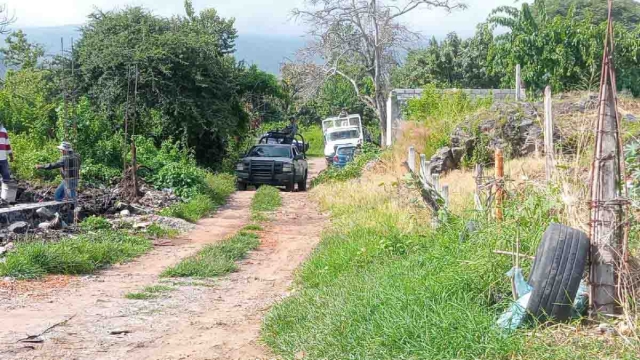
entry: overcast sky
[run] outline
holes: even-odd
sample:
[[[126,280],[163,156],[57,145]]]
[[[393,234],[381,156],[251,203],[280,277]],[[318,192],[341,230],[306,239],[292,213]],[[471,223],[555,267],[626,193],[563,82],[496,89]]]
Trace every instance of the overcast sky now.
[[[167,16],[174,14],[183,14],[183,0],[0,0],[0,4],[5,3],[9,11],[17,20],[12,27],[18,28],[82,24],[90,12],[95,8],[107,10],[128,5],[141,5],[157,14]],[[236,29],[245,34],[299,35],[305,32],[303,28],[290,19],[291,9],[302,4],[304,0],[193,0],[194,7],[198,10],[209,7],[215,8],[224,17],[236,17]],[[447,14],[442,11],[414,11],[402,20],[426,36],[440,36],[455,30],[462,35],[469,35],[473,33],[476,24],[484,20],[492,9],[500,5],[513,5],[515,0],[465,0],[469,7],[466,11]]]

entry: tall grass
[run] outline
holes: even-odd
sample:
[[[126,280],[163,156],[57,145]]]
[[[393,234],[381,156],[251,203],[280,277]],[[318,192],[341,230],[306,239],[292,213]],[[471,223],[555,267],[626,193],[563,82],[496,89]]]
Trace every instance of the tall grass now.
[[[469,115],[479,110],[489,108],[493,102],[493,97],[473,99],[468,95],[461,91],[447,91],[439,90],[433,85],[429,85],[424,88],[420,98],[409,100],[407,105],[406,114],[410,120],[422,122],[430,129],[429,133],[425,140],[424,149],[424,153],[427,157],[431,157],[440,148],[444,146],[450,146],[449,142],[450,136],[455,127]]]
[[[333,227],[324,236],[317,250],[299,272],[296,293],[273,308],[266,318],[263,327],[263,340],[279,355],[290,359],[303,352],[308,359],[442,359],[582,358],[603,348],[630,358],[633,352],[602,340],[595,346],[587,341],[577,340],[562,346],[528,337],[524,331],[508,336],[497,330],[494,324],[498,316],[510,303],[511,292],[509,282],[504,274],[512,266],[510,258],[493,254],[494,249],[511,249],[515,238],[520,238],[522,253],[533,254],[547,224],[555,220],[560,207],[554,193],[537,192],[532,189],[514,195],[505,210],[505,221],[499,224],[482,219],[455,217],[435,231],[430,228],[428,218],[407,199],[399,197],[394,187],[376,185],[374,180],[364,184],[336,183],[321,186],[314,191],[322,206],[332,213]],[[475,220],[479,230],[470,234],[466,232],[467,221]],[[531,263],[525,260],[524,266],[527,270]]]
[[[19,279],[29,279],[38,278],[48,274],[90,274],[108,265],[129,261],[151,249],[152,245],[148,239],[116,231],[102,230],[96,233],[81,235],[74,238],[67,238],[55,243],[39,241],[18,243],[15,249],[6,256],[6,261],[0,264],[0,276],[7,276]]]

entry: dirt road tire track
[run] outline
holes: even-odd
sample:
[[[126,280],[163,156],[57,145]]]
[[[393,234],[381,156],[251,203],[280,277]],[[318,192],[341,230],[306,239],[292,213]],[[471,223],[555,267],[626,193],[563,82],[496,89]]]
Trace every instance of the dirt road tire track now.
[[[249,204],[254,192],[238,192],[232,196],[228,204],[212,218],[201,221],[196,230],[171,247],[160,247],[131,263],[115,267],[34,301],[14,299],[0,303],[0,359],[249,359],[271,359],[267,350],[258,342],[261,322],[266,311],[277,301],[286,296],[293,278],[294,271],[307,257],[318,242],[326,220],[305,192],[283,193],[283,204],[274,221],[267,224],[261,236],[261,246],[240,263],[238,272],[197,287],[181,281],[169,283],[177,288],[166,296],[146,301],[126,300],[124,294],[158,283],[158,274],[165,268],[196,252],[206,244],[218,241],[232,234],[249,222]],[[22,344],[15,341],[28,335],[36,334],[50,326],[74,315],[73,319],[63,326],[58,326],[43,336],[44,342],[40,344]],[[324,168],[324,159],[311,160],[310,179]],[[115,330],[129,332],[121,335],[109,335]]]

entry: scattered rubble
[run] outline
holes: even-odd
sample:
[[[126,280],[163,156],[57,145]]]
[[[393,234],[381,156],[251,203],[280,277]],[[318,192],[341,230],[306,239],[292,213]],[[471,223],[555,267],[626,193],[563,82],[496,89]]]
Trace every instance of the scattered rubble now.
[[[29,224],[23,221],[19,221],[12,224],[8,227],[8,231],[11,233],[18,234],[26,234],[29,228]]]

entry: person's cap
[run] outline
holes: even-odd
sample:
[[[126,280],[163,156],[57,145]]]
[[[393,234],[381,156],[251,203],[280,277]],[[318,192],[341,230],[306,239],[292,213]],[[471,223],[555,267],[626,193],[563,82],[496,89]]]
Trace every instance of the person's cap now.
[[[71,143],[67,142],[63,142],[57,147],[59,150],[66,151],[72,151],[73,149]]]

